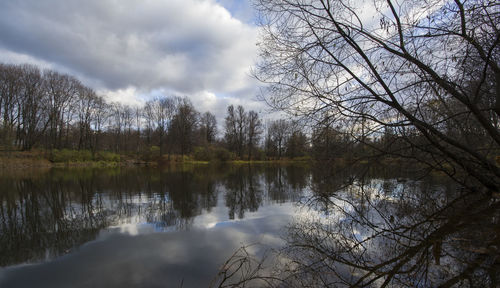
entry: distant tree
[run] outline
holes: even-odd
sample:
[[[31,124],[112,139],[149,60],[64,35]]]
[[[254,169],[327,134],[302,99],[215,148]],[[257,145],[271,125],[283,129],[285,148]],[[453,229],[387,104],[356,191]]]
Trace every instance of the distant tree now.
[[[142,117],[144,118],[145,124],[146,143],[149,148],[152,144],[152,134],[155,129],[155,123],[153,113],[153,106],[151,101],[147,101],[149,102],[146,102],[142,110]]]
[[[48,143],[50,148],[62,148],[62,141],[64,130],[69,123],[72,117],[72,105],[79,88],[81,85],[77,79],[71,76],[48,70],[44,72],[45,86],[48,96],[49,128]]]
[[[125,138],[123,144],[125,151],[130,151],[131,149],[130,145],[133,144],[132,137],[132,128],[134,121],[134,112],[133,108],[128,105],[124,105],[122,113],[124,129]]]
[[[169,126],[174,117],[177,106],[177,102],[180,102],[180,100],[174,97],[159,97],[154,99],[147,102],[144,108],[148,132],[148,142],[151,138],[150,134],[152,130],[156,130],[159,136],[160,155],[163,155],[164,151],[165,141],[165,137]]]
[[[0,68],[0,114],[2,117],[2,139],[5,145],[9,146],[13,145],[15,127],[19,119],[19,110],[16,104],[20,96],[22,87],[20,81],[22,71],[21,71],[20,67],[12,65],[2,65]]]
[[[260,140],[261,135],[263,131],[262,122],[259,118],[258,113],[252,110],[250,112],[249,110],[247,117],[246,116],[247,122],[247,138],[248,160],[251,160],[253,151],[257,147]]]
[[[227,109],[227,115],[225,119],[225,139],[229,149],[237,154],[240,159],[243,157],[246,139],[246,132],[247,127],[246,123],[247,119],[247,115],[244,110],[244,108],[240,105],[235,109],[233,105],[229,105]]]
[[[76,102],[76,112],[78,116],[78,126],[79,130],[78,145],[78,149],[90,149],[91,143],[91,122],[96,112],[98,106],[97,105],[98,98],[93,90],[82,85],[77,88],[78,90],[78,96]]]
[[[142,126],[142,117],[143,113],[142,111],[142,107],[137,106],[134,111],[136,130],[136,137],[135,135],[136,141],[136,151],[138,154],[143,147],[141,140]]]
[[[104,129],[104,126],[107,121],[110,114],[110,105],[105,102],[103,98],[99,96],[96,101],[95,105],[95,109],[93,121],[93,131],[94,137],[92,147],[93,154],[95,151],[100,149],[101,141],[101,136]]]
[[[308,152],[308,140],[306,134],[299,129],[295,129],[295,130],[291,132],[290,136],[287,142],[286,149],[286,156],[292,158],[305,156]]]
[[[111,117],[109,118],[110,124],[110,128],[111,126],[114,134],[113,145],[113,150],[116,152],[120,152],[122,146],[122,142],[124,126],[124,106],[120,103],[112,103],[110,109],[111,107]]]
[[[277,154],[276,155],[279,160],[283,156],[290,132],[291,124],[288,120],[280,119],[271,122],[268,128],[268,133],[269,137],[268,141],[275,147],[273,147]]]
[[[200,117],[200,131],[201,137],[203,142],[208,143],[212,143],[216,140],[217,130],[217,123],[215,115],[207,111]]]
[[[47,129],[48,121],[48,115],[46,107],[47,103],[43,82],[43,76],[38,67],[31,65],[23,65],[22,68],[23,72],[20,80],[24,88],[21,99],[18,101],[20,102],[21,114],[20,122],[21,122],[19,134],[21,147],[24,150],[30,150],[35,144],[39,142]]]
[[[177,106],[177,111],[173,118],[169,128],[169,133],[176,144],[179,152],[183,155],[185,155],[191,152],[194,145],[195,139],[195,133],[197,129],[199,114],[194,107],[188,98],[182,98]]]
[[[237,134],[237,123],[236,116],[233,105],[231,105],[227,107],[227,114],[225,118],[225,134],[224,136],[226,144],[227,145],[229,150],[234,151],[238,150],[237,149],[238,144],[237,143],[238,139]]]

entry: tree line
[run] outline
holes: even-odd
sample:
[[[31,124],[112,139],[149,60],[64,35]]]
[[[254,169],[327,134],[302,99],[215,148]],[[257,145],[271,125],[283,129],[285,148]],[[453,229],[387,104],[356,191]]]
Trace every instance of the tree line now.
[[[84,150],[93,152],[108,151],[123,154],[138,154],[146,160],[165,155],[192,155],[199,160],[256,160],[310,157],[320,160],[329,160],[341,157],[355,158],[375,153],[373,148],[385,145],[395,133],[390,131],[379,137],[359,137],[350,130],[350,126],[333,126],[329,121],[316,121],[314,128],[307,127],[303,121],[282,119],[265,120],[254,110],[247,111],[241,106],[228,106],[220,134],[215,115],[210,112],[200,113],[187,97],[165,96],[153,98],[140,107],[115,102],[110,104],[104,98],[72,76],[51,70],[42,70],[36,66],[26,64],[22,65],[0,64],[0,145],[4,150],[15,149],[26,151],[36,148],[52,151],[56,149]]]
[[[25,151],[38,148],[50,151],[63,149],[91,151],[93,156],[97,151],[109,151],[121,154],[136,154],[149,161],[164,155],[192,155],[197,160],[258,160],[309,157],[318,160],[327,161],[340,158],[355,159],[383,154],[389,154],[404,157],[422,157],[423,153],[408,155],[415,143],[426,142],[425,136],[415,127],[394,122],[382,126],[374,125],[366,107],[359,117],[342,118],[332,113],[309,113],[304,121],[284,119],[264,120],[255,110],[245,111],[244,106],[228,106],[222,127],[223,131],[219,132],[215,115],[209,112],[200,113],[187,97],[167,96],[153,98],[140,107],[115,102],[111,103],[73,76],[27,64],[22,65],[0,64],[0,146],[5,150],[17,149]],[[483,147],[487,142],[479,122],[470,119],[456,111],[455,120],[441,123],[439,128],[446,137],[462,136],[469,146]],[[451,111],[457,104],[453,100],[441,101],[433,100],[421,104],[418,112],[438,122],[442,115]],[[489,102],[495,99],[485,97]],[[307,121],[315,126],[306,125]]]
[[[193,154],[202,160],[210,160],[217,158],[222,160],[241,159],[291,158],[304,156],[309,154],[311,141],[299,123],[282,119],[264,121],[256,111],[247,111],[241,106],[228,105],[222,133],[219,133],[215,115],[209,112],[199,113],[187,97],[169,96],[157,97],[148,101],[140,108],[120,103],[109,103],[91,88],[84,85],[74,76],[47,69],[43,70],[36,66],[27,64],[22,65],[0,64],[0,145],[3,150],[21,150],[25,151],[37,148],[49,151],[57,149],[86,150],[93,152],[102,151],[111,151],[117,153],[139,153],[143,155],[170,155],[175,154],[186,155]]]

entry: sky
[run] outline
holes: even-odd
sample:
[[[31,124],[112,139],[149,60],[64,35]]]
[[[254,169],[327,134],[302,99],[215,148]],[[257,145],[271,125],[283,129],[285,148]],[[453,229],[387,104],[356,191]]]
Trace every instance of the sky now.
[[[253,24],[254,14],[250,0],[29,0],[0,0],[0,62],[17,64],[30,63],[73,75],[111,102],[115,101],[139,106],[152,97],[165,95],[188,96],[199,112],[211,111],[221,121],[229,104],[242,105],[248,110],[253,110],[265,114],[266,105],[256,100],[260,85],[249,73],[257,58],[257,46],[258,28]]]

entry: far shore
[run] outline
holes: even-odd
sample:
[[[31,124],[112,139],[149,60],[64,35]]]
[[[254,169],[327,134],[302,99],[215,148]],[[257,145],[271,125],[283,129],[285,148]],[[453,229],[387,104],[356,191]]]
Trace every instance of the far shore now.
[[[123,167],[146,166],[152,167],[184,164],[191,165],[204,165],[222,163],[238,165],[257,164],[280,164],[301,163],[305,164],[313,161],[309,158],[287,159],[247,160],[211,161],[202,161],[194,160],[189,156],[171,155],[170,157],[164,155],[153,160],[146,161],[129,154],[118,155],[112,159],[88,160],[62,159],[58,159],[54,161],[50,159],[49,152],[43,151],[0,151],[0,170],[14,169],[37,168],[77,167]]]

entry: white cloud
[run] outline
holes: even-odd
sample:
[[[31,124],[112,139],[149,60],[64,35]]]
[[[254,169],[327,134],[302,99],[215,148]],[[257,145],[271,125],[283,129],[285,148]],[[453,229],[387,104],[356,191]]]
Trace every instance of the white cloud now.
[[[206,111],[214,111],[216,107],[217,102],[217,98],[215,94],[211,92],[207,91],[201,91],[192,95],[191,99],[193,103],[198,110],[202,113]]]
[[[143,98],[138,97],[138,90],[134,87],[129,87],[124,89],[110,90],[101,90],[97,92],[100,95],[106,95],[106,100],[111,103],[112,102],[117,102],[125,104],[132,106],[142,106],[145,102]]]
[[[233,17],[228,10],[214,0],[146,0],[142,1],[128,0],[89,0],[85,1],[71,0],[18,0],[20,1],[0,1],[0,49],[6,52],[0,59],[5,62],[30,62],[75,75],[86,84],[107,95],[108,100],[136,104],[142,103],[147,95],[161,90],[190,97],[200,112],[208,110],[219,113],[222,103],[244,103],[247,107],[254,100],[257,82],[248,75],[258,52],[255,45],[258,29]],[[231,95],[223,99],[214,95]]]

